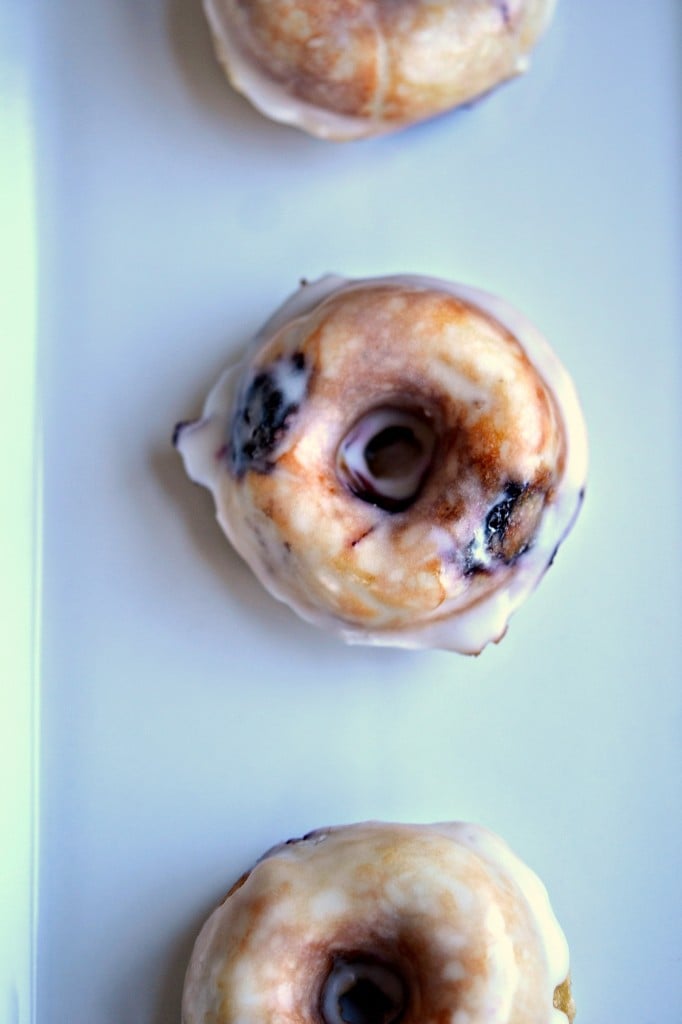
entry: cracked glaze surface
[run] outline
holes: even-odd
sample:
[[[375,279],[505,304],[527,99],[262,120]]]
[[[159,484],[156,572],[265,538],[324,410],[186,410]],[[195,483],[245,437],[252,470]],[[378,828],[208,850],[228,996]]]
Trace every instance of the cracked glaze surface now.
[[[182,1024],[323,1024],[331,1017],[329,980],[336,989],[347,965],[367,965],[364,972],[395,1001],[403,1000],[402,1024],[566,1024],[574,1012],[566,985],[569,968],[568,948],[541,882],[496,835],[480,826],[461,823],[398,825],[374,822],[319,831],[271,850],[237,886],[204,925],[195,945],[186,976]]]
[[[527,56],[551,17],[555,0],[203,0],[218,54],[233,85],[266,115],[328,139],[348,139],[384,133],[471,101],[527,68]]]
[[[303,286],[262,329],[243,361],[226,371],[209,396],[201,419],[179,427],[175,440],[190,477],[212,490],[222,529],[268,589],[307,620],[342,634],[347,641],[413,647],[439,647],[472,654],[504,635],[509,617],[539,582],[578,512],[586,478],[587,452],[584,424],[572,382],[542,337],[522,315],[486,293],[430,278],[407,276],[351,281],[331,276]],[[417,416],[434,443],[427,459],[416,435],[411,438],[418,462],[405,467],[401,495],[416,481],[410,498],[393,507],[371,493],[378,487],[395,494],[395,479],[377,474],[378,458],[390,455],[390,446],[367,458],[368,493],[355,488],[338,468],[359,428],[393,408],[401,430]],[[354,479],[359,476],[357,446],[352,450]]]

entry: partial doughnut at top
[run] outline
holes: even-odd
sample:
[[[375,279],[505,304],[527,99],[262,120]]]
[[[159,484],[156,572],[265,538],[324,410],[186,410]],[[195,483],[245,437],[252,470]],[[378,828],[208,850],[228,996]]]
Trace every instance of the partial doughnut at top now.
[[[186,973],[181,1024],[570,1024],[575,1013],[570,989],[568,948],[541,881],[498,836],[480,826],[461,823],[408,825],[373,822],[318,831],[273,849],[235,885],[201,930]]]
[[[223,530],[269,590],[309,620],[335,630],[351,641],[476,652],[503,635],[510,615],[538,583],[580,509],[587,459],[584,423],[571,380],[538,331],[517,311],[486,293],[430,278],[410,276],[351,281],[331,276],[303,286],[262,329],[245,359],[225,373],[209,396],[201,419],[178,426],[175,439],[190,477],[212,490]]]
[[[234,87],[248,97],[264,114],[322,137],[341,140],[385,133],[468,102],[527,68],[527,56],[549,20],[556,0],[203,0],[219,57]]]

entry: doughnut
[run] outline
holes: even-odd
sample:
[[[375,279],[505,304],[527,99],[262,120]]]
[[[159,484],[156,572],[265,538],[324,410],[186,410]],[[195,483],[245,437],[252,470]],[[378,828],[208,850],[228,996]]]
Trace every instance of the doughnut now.
[[[550,19],[556,0],[203,0],[219,60],[233,86],[271,119],[299,127],[315,136],[336,140],[353,139],[387,133],[469,102],[527,69],[528,55]]]
[[[190,478],[212,490],[221,528],[267,589],[308,621],[339,633],[347,642],[447,649],[473,655],[504,635],[509,618],[541,579],[578,513],[586,480],[587,448],[583,418],[571,380],[539,332],[510,305],[479,290],[416,274],[353,281],[331,275],[303,285],[260,330],[244,358],[225,371],[207,398],[202,417],[176,426],[174,440]]]
[[[442,1024],[566,1024],[574,1019],[567,944],[540,880],[497,835],[480,826],[462,823],[411,825],[372,822],[317,831],[274,848],[238,881],[200,930],[186,971],[181,1024]]]

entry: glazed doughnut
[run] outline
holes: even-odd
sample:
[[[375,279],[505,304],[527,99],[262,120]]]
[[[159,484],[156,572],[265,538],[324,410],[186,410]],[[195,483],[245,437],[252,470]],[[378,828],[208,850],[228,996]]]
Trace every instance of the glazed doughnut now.
[[[528,55],[551,17],[555,0],[203,0],[218,56],[234,86],[265,114],[278,121],[293,124],[317,136],[339,140],[381,134],[430,117],[473,100],[528,67]]]
[[[504,302],[480,291],[417,275],[352,281],[330,276],[302,287],[260,331],[244,360],[225,372],[209,396],[201,419],[178,425],[174,438],[190,477],[213,491],[219,522],[233,544],[268,589],[307,620],[342,634],[350,642],[442,648],[473,654],[504,634],[509,617],[537,584],[573,522],[582,500],[587,462],[584,422],[571,380],[535,327]]]
[[[476,824],[450,823],[420,826],[368,823],[318,831],[273,849],[234,886],[223,903],[214,911],[199,934],[187,969],[183,997],[182,1024],[398,1024],[566,1024],[574,1019],[574,1007],[570,989],[568,948],[541,881],[496,835]]]

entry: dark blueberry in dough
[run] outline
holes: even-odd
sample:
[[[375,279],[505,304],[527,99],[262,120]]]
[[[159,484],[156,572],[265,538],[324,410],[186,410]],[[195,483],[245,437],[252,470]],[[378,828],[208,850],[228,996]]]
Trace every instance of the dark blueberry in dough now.
[[[511,481],[506,486],[502,496],[488,512],[482,530],[472,539],[465,553],[463,571],[466,576],[491,570],[495,562],[510,564],[528,549],[538,523],[544,502],[544,494],[528,485]]]
[[[180,421],[175,425],[172,436],[172,446],[177,447],[180,435],[183,429],[193,421]]]
[[[305,384],[293,383],[305,369],[305,360],[302,353],[295,353],[286,363],[273,364],[272,370],[259,372],[246,387],[233,417],[231,433],[231,458],[233,470],[238,477],[248,470],[267,473],[273,465],[270,457],[286,432],[289,420],[297,411],[305,390]]]
[[[519,499],[526,489],[523,485],[511,481],[506,487],[503,498],[489,511],[485,523],[485,540],[487,549],[495,556],[499,556],[502,552],[502,547],[505,536]]]

